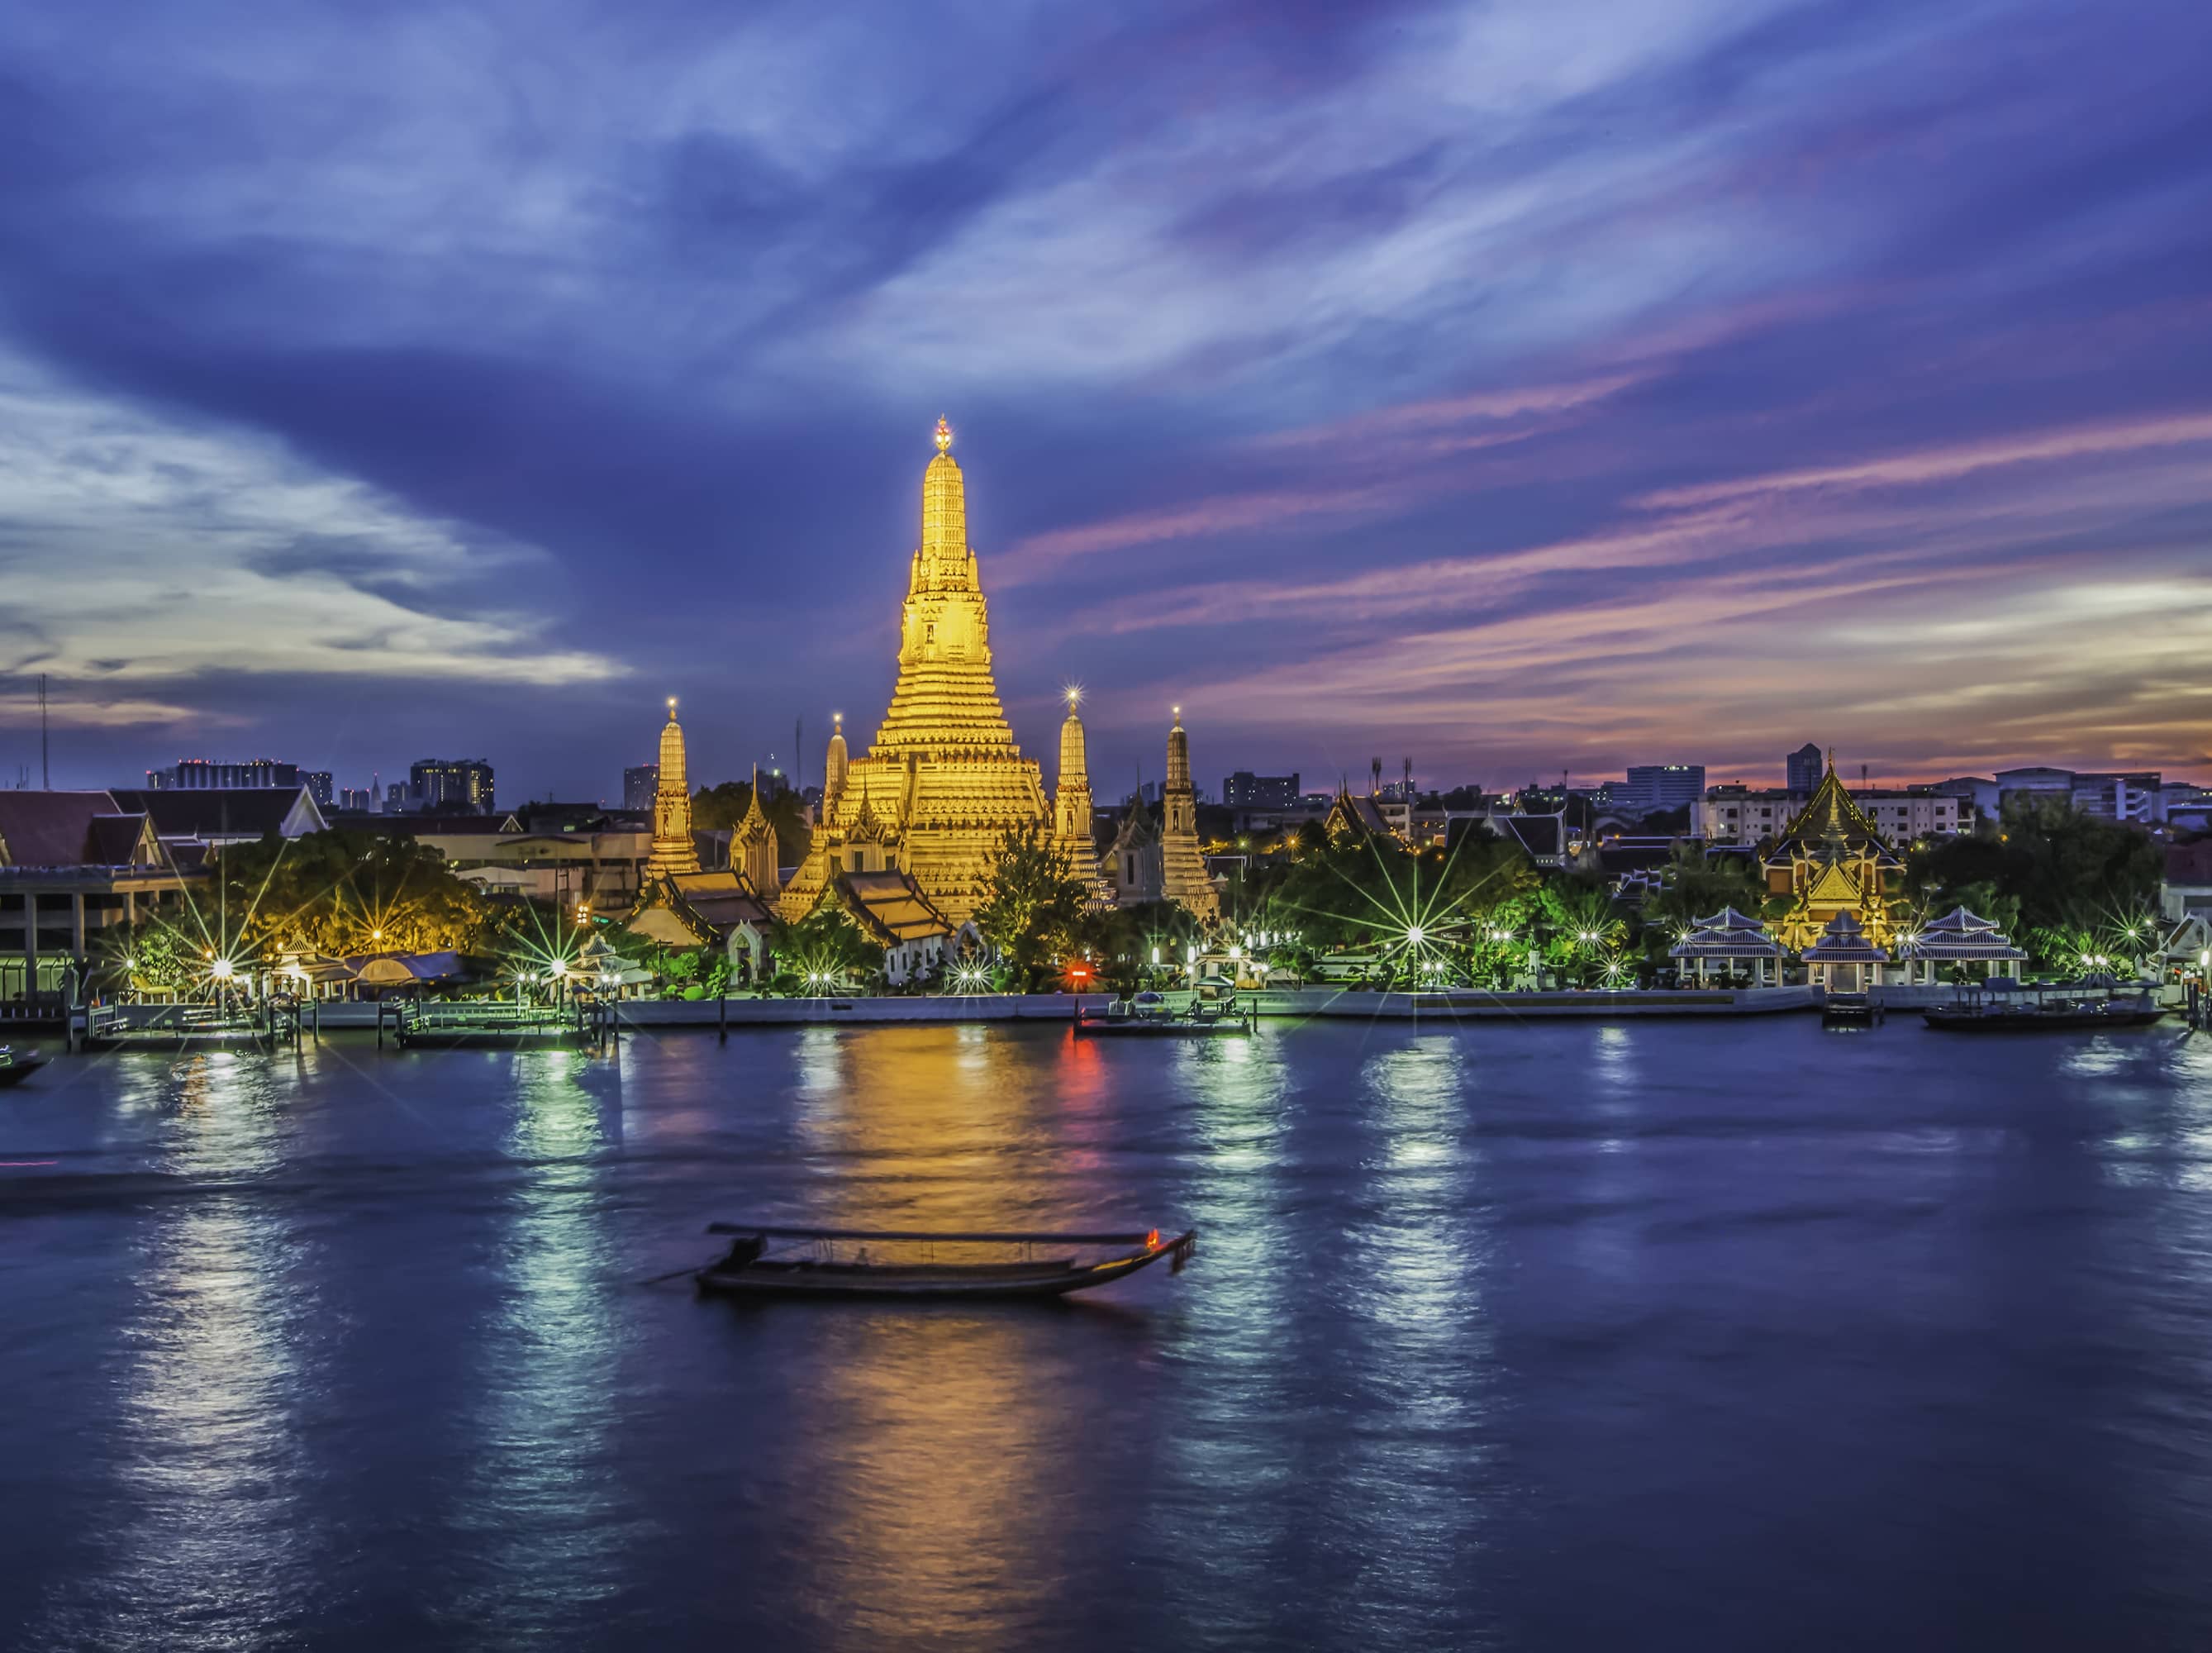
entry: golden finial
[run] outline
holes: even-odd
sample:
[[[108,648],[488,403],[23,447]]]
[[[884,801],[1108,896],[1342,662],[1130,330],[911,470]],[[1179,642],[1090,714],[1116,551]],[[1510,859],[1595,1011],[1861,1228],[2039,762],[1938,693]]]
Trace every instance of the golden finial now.
[[[833,712],[833,723],[842,729],[842,712]]]
[[[953,432],[945,418],[941,415],[936,423],[934,433],[934,441],[939,453],[948,453],[953,439]]]
[[[676,696],[668,696],[667,703],[670,721],[675,720],[678,701]]]
[[[1083,691],[1080,684],[1070,684],[1064,686],[1063,694],[1066,701],[1071,710],[1079,705],[1082,697]]]

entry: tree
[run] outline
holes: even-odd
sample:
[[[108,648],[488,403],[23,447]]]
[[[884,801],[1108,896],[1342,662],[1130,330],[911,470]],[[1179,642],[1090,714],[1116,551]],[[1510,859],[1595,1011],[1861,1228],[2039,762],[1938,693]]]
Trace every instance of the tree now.
[[[437,849],[409,838],[333,830],[289,840],[270,835],[257,843],[226,846],[216,864],[216,889],[200,897],[191,921],[207,931],[209,944],[228,952],[311,951],[333,956],[381,951],[476,951],[489,943],[498,927],[497,914],[481,889],[453,874]]]
[[[999,840],[975,920],[981,933],[1006,957],[1019,990],[1032,991],[1073,946],[1087,898],[1085,887],[1073,877],[1069,860],[1042,826],[1032,823],[1006,829]]]
[[[1698,921],[1730,907],[1755,917],[1769,898],[1765,880],[1750,860],[1737,855],[1710,860],[1696,845],[1681,842],[1672,847],[1662,890],[1646,901],[1643,915],[1647,927],[1656,927],[1670,940],[1674,933],[1688,930]]]
[[[2163,867],[2160,850],[2146,834],[2126,823],[2085,814],[2063,798],[2017,794],[2004,799],[1995,831],[1944,840],[1911,854],[1905,878],[1907,890],[1932,909],[1962,904],[2014,930],[2016,939],[2046,968],[2071,970],[2084,955],[2135,957],[2149,939]]]
[[[202,975],[203,955],[173,925],[149,915],[128,927],[109,927],[99,931],[89,968],[92,982],[109,992],[128,990],[182,991]]]
[[[825,900],[804,918],[788,927],[777,949],[778,971],[775,983],[780,989],[794,992],[850,983],[872,985],[884,969],[884,951],[836,902]]]

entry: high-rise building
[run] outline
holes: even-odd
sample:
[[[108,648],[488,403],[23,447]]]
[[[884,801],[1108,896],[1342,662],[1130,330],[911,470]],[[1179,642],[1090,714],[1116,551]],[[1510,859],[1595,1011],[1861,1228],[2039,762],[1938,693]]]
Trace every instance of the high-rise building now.
[[[338,790],[338,807],[344,811],[368,812],[374,807],[374,793],[370,787],[345,787]]]
[[[1632,818],[1687,807],[1704,795],[1705,786],[1705,767],[1695,764],[1628,766],[1625,784],[1612,789],[1612,804],[1617,811]]]
[[[307,771],[301,774],[300,779],[321,808],[327,809],[332,806],[335,796],[334,776],[331,771]]]
[[[164,769],[146,771],[147,787],[153,790],[296,787],[303,780],[296,765],[271,760],[222,761],[188,758]]]
[[[1224,779],[1221,793],[1224,805],[1231,808],[1286,809],[1297,807],[1300,799],[1300,775],[1296,772],[1287,775],[1260,775],[1249,771],[1236,771]]]
[[[626,767],[623,772],[623,806],[625,810],[641,812],[650,811],[653,807],[658,787],[659,770],[658,763]]]
[[[1785,757],[1786,778],[1785,789],[1791,793],[1808,797],[1819,787],[1825,769],[1822,751],[1817,744],[1808,743]]]
[[[483,759],[447,760],[419,760],[410,766],[407,791],[408,806],[430,813],[490,813],[494,806],[494,777],[492,766]]]

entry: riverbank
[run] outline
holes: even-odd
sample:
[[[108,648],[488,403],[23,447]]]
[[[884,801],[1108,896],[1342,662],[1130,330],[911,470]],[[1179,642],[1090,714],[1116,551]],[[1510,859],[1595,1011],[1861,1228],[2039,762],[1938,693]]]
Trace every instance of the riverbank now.
[[[1317,987],[1244,994],[1240,999],[1266,1019],[1379,1021],[1437,1024],[1765,1017],[1817,1012],[1822,1000],[1816,988],[1796,986],[1743,989],[1503,992],[1470,989],[1413,994]],[[1113,1001],[1111,994],[981,994],[912,996],[733,997],[726,999],[619,1000],[611,1006],[617,1031],[694,1030],[832,1024],[891,1025],[1067,1022],[1078,1011],[1102,1015]],[[393,1005],[325,1000],[302,1007],[301,1036],[376,1030],[391,1027]],[[1949,988],[1895,987],[1877,989],[1875,997],[1890,1009],[1909,1010],[1949,999]],[[122,1006],[106,1012],[114,1025],[153,1028],[174,1013],[173,1006]],[[1174,992],[1163,995],[1172,1009],[1186,1009],[1193,995]]]

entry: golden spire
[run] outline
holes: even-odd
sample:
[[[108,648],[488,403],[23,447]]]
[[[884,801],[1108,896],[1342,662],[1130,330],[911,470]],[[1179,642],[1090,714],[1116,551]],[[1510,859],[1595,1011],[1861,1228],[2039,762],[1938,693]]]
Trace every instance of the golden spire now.
[[[1162,893],[1204,921],[1218,917],[1218,897],[1206,871],[1196,830],[1194,791],[1192,784],[1188,737],[1181,723],[1179,705],[1167,744],[1166,780],[1163,789],[1162,855]]]
[[[926,469],[923,493],[921,536],[915,568],[915,590],[974,590],[975,586],[973,558],[966,538],[963,479],[958,465],[949,453],[951,436],[950,426],[940,417],[934,436],[938,452]]]
[[[692,817],[683,731],[676,718],[676,698],[667,700],[668,717],[660,732],[659,774],[653,814],[653,832],[647,870],[649,873],[696,872],[700,868],[692,833]]]
[[[833,732],[828,744],[825,763],[822,818],[826,823],[832,816],[844,789],[849,763],[848,750],[842,732],[842,713],[833,713]]]

